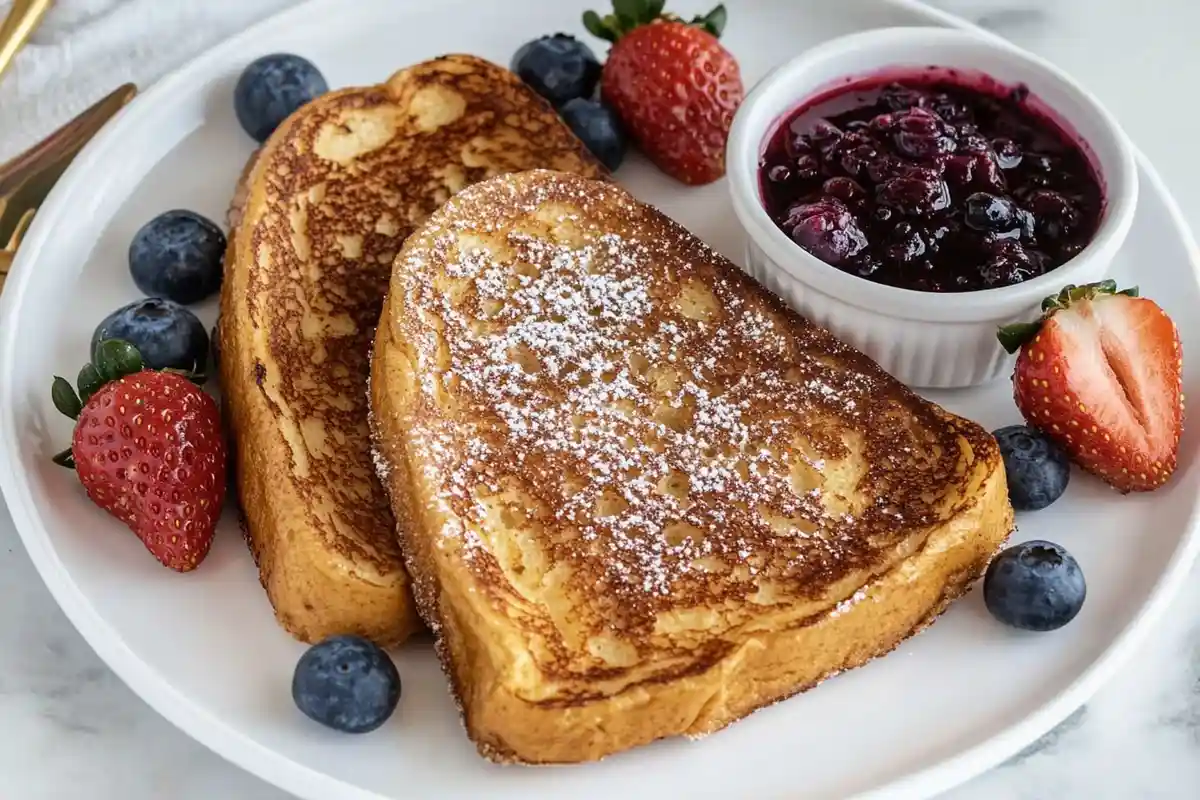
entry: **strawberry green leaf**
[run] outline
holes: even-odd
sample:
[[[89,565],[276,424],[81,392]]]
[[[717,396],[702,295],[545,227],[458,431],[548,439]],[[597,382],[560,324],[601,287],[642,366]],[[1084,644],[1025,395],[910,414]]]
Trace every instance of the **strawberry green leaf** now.
[[[1087,298],[1094,297],[1097,291],[1102,291],[1101,286],[1088,284],[1090,285],[1078,286],[1071,285],[1065,288],[1061,294],[1066,299],[1063,303],[1064,308],[1068,307],[1073,303]]]
[[[101,342],[97,349],[94,365],[99,376],[106,382],[116,380],[139,371],[143,368],[142,358],[135,346],[122,340],[111,339]]]
[[[645,19],[646,3],[642,0],[613,0],[613,8],[616,15],[621,21],[623,30],[627,31],[649,20]]]
[[[75,469],[75,463],[72,450],[69,448],[56,454],[52,457],[52,461],[58,465],[70,469]]]
[[[1041,311],[1047,312],[1061,308],[1064,308],[1069,301],[1070,290],[1076,287],[1073,285],[1067,285],[1056,294],[1045,297],[1041,304]]]
[[[584,26],[592,35],[610,42],[615,42],[618,38],[617,34],[609,29],[597,12],[589,10],[584,13],[583,18],[583,22]]]
[[[678,15],[664,12],[666,0],[612,0],[613,13],[603,16],[594,11],[586,11],[583,15],[583,26],[595,36],[613,43],[637,28],[661,20],[683,22]],[[718,39],[726,27],[727,11],[723,4],[716,7],[706,15],[697,16],[688,24],[703,29]]]
[[[722,4],[717,6],[705,16],[698,16],[692,20],[691,24],[705,30],[716,38],[720,38],[726,26],[727,20],[727,11],[724,5]]]
[[[1036,322],[1022,322],[1000,327],[997,332],[998,339],[1008,354],[1014,354],[1027,342],[1036,336],[1041,327],[1041,321]]]
[[[82,408],[82,403],[70,383],[61,377],[55,375],[52,386],[52,400],[57,410],[73,420],[78,418]]]
[[[89,363],[83,366],[80,371],[77,378],[77,384],[80,397],[85,405],[92,395],[102,387],[104,382],[101,378],[93,364]]]
[[[1058,311],[1069,308],[1072,304],[1085,300],[1091,300],[1104,295],[1123,295],[1131,297],[1139,297],[1137,286],[1118,291],[1116,280],[1106,279],[1101,281],[1080,286],[1069,284],[1065,286],[1057,293],[1046,297],[1041,304],[1042,318],[1036,322],[1026,323],[1018,323],[1001,327],[998,331],[998,338],[1007,352],[1014,353],[1024,344],[1036,335],[1042,323]]]
[[[1132,287],[1118,292],[1116,280],[1106,279],[1101,281],[1081,286],[1069,284],[1056,294],[1047,297],[1042,301],[1041,308],[1044,313],[1048,313],[1067,308],[1073,303],[1087,299],[1094,299],[1103,295],[1123,295],[1133,297],[1138,297],[1138,287]]]

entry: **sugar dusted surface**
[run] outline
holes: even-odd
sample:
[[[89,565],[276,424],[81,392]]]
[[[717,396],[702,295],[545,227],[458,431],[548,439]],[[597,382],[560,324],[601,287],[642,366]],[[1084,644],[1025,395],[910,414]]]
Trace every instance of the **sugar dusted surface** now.
[[[534,181],[518,189],[511,181],[491,181],[454,198],[402,252],[392,289],[402,300],[397,327],[414,352],[423,409],[408,442],[439,492],[435,501],[462,524],[448,525],[442,536],[463,537],[469,562],[488,549],[478,534],[498,505],[512,525],[533,531],[550,564],[569,563],[573,589],[611,607],[599,610],[617,628],[652,625],[657,612],[725,599],[744,601],[764,590],[815,600],[853,570],[871,570],[915,528],[935,523],[950,513],[939,501],[960,455],[954,432],[929,433],[945,426],[934,411],[860,355],[794,315],[680,228],[615,188],[577,181]],[[828,610],[836,615],[862,597],[830,597]]]

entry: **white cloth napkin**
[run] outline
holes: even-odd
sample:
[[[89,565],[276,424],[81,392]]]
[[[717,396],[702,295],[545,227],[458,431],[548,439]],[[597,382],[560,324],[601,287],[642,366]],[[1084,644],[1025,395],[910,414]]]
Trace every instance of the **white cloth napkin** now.
[[[303,0],[58,0],[24,49],[19,53],[11,70],[0,81],[0,164],[29,147],[119,85],[131,81],[144,90],[165,73],[181,65],[223,39],[278,10]],[[930,3],[973,18],[996,5],[996,0],[934,0]],[[0,16],[6,15],[12,4],[11,0],[0,0]],[[597,5],[606,5],[608,0],[598,0]]]
[[[0,82],[0,164],[29,147],[125,81],[134,82],[143,90],[165,73],[176,68],[223,39],[258,20],[300,0],[58,0]],[[12,0],[0,0],[0,18],[9,12]]]

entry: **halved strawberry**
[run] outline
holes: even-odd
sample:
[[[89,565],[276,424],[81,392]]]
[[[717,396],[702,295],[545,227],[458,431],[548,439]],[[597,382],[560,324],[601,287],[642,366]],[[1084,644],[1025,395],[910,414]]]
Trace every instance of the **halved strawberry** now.
[[[1010,353],[1020,349],[1013,377],[1015,402],[1027,421],[1058,443],[1075,463],[1123,492],[1153,490],[1164,484],[1175,470],[1183,417],[1182,352],[1176,326],[1155,302],[1137,296],[1137,288],[1118,292],[1113,280],[1078,287],[1069,286],[1044,301],[1041,321],[1008,326],[999,332],[1000,341]]]

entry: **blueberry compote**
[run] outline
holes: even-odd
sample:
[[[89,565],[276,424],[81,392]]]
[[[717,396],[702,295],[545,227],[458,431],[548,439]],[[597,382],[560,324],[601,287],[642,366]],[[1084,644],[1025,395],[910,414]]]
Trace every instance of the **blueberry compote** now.
[[[779,227],[814,256],[849,273],[888,285],[933,292],[971,291],[1017,284],[1061,265],[1081,251],[1095,233],[1103,207],[1101,186],[1085,154],[1058,125],[1032,108],[1026,89],[972,88],[941,73],[882,85],[855,85],[798,109],[775,132],[761,162],[761,187],[766,208]]]

